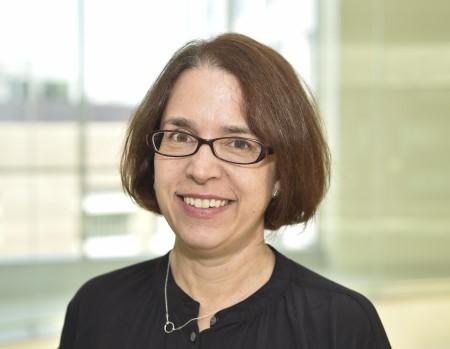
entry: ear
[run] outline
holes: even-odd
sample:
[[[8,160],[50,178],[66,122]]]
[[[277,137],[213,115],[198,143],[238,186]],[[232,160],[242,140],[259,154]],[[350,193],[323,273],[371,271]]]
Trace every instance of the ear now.
[[[276,198],[279,194],[280,190],[280,182],[278,179],[274,184],[274,186],[272,192],[272,198]]]
[[[277,180],[276,181],[274,184],[274,191],[279,191],[280,189],[280,182],[281,181]]]

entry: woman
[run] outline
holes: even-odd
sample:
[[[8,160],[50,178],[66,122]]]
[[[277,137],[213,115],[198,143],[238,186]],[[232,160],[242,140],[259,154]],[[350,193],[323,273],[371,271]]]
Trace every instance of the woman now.
[[[307,222],[314,214],[326,190],[329,171],[329,156],[313,103],[290,65],[275,51],[243,35],[226,34],[209,41],[190,42],[174,54],[136,112],[129,126],[121,166],[121,171],[124,188],[139,205],[166,218],[176,236],[173,250],[165,256],[95,278],[84,285],[69,304],[59,348],[198,348],[390,348],[388,340],[374,308],[367,299],[308,270],[283,256],[264,242],[264,229],[275,229],[288,224]]]

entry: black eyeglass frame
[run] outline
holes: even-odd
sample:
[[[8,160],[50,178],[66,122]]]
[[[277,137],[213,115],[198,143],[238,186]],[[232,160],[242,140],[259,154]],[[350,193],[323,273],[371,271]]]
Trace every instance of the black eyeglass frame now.
[[[191,156],[197,153],[201,146],[205,144],[208,145],[212,152],[215,157],[225,162],[240,165],[248,165],[257,163],[265,159],[269,155],[273,154],[274,152],[273,148],[266,146],[258,140],[249,138],[232,136],[213,138],[215,139],[205,139],[184,131],[168,130],[156,130],[151,133],[146,135],[145,140],[146,145],[155,152],[159,154],[167,157],[171,157],[178,158]],[[257,159],[251,162],[235,162],[228,160],[222,158],[217,155],[214,149],[213,143],[218,140],[222,140],[224,139],[240,139],[255,142],[259,144],[261,148],[261,151]],[[183,155],[169,155],[159,152],[155,143],[155,135],[165,132],[180,133],[192,137],[197,140],[197,146],[195,150],[189,154]]]

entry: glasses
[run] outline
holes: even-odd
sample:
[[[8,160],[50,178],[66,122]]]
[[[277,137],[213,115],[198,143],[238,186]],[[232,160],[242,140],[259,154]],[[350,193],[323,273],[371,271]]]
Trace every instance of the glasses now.
[[[210,148],[214,156],[223,161],[235,164],[253,164],[261,161],[268,155],[273,154],[273,149],[265,146],[257,140],[239,137],[223,137],[212,139],[204,139],[186,132],[177,131],[159,130],[152,133],[146,136],[146,144],[150,147],[157,153],[164,156],[173,157],[185,157],[193,155],[197,152],[203,144],[207,144]]]

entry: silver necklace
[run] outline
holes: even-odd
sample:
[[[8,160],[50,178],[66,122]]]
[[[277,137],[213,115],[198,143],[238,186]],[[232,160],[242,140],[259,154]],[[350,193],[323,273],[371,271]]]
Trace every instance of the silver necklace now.
[[[164,290],[165,310],[165,315],[166,321],[163,328],[166,333],[169,334],[175,331],[180,330],[193,321],[198,320],[205,318],[210,317],[216,313],[213,313],[189,319],[189,320],[180,326],[177,327],[173,322],[169,320],[168,298],[167,295],[167,287],[170,265],[170,258],[169,256],[168,260],[165,278]]]

